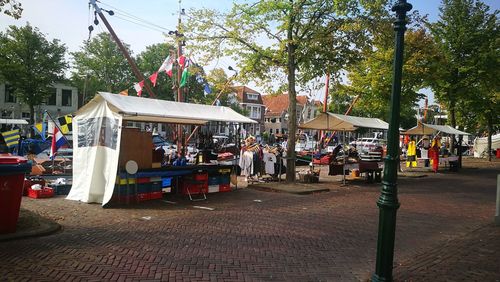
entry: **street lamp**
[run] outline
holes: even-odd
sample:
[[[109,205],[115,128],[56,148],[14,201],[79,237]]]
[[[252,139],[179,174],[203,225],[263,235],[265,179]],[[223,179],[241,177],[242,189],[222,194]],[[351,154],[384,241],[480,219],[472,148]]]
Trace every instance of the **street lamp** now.
[[[394,24],[394,28],[396,37],[395,42],[395,52],[393,72],[393,80],[391,100],[390,119],[388,134],[388,149],[384,164],[384,169],[381,194],[377,202],[379,209],[379,219],[377,248],[376,267],[375,273],[372,278],[372,281],[392,281],[392,274],[394,250],[396,219],[397,210],[400,205],[397,196],[397,178],[399,158],[399,134],[400,112],[400,102],[404,41],[404,33],[406,29],[406,13],[412,9],[412,5],[405,0],[400,0],[392,7],[392,11],[396,12],[397,18]]]

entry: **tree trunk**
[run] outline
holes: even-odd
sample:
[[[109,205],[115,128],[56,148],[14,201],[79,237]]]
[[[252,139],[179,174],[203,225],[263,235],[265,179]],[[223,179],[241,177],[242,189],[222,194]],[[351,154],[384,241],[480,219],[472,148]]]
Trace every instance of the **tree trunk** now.
[[[35,134],[33,127],[34,123],[34,105],[30,104],[29,105],[30,115],[29,122],[30,128],[29,133],[29,137],[32,138],[36,135]]]
[[[293,30],[295,19],[295,17],[291,15],[287,33],[288,44],[287,49],[288,62],[287,66],[288,84],[289,105],[288,110],[288,125],[289,133],[288,131],[287,152],[287,159],[286,182],[295,182],[295,161],[296,155],[295,151],[296,133],[297,126],[296,107],[295,73],[296,69],[296,61],[295,54],[296,46],[293,42]]]

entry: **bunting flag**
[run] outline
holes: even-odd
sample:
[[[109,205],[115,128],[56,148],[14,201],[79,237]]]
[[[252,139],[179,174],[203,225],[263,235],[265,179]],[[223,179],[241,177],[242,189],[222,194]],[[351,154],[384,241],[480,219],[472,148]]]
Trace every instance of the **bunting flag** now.
[[[158,72],[156,72],[152,74],[149,78],[150,80],[153,85],[153,86],[157,86],[156,85],[157,80]]]
[[[173,59],[170,55],[164,60],[164,61],[160,67],[157,72],[160,72],[165,71],[168,76],[172,77]]]
[[[140,81],[139,83],[134,84],[134,89],[136,90],[137,94],[137,96],[141,97],[142,95],[142,89],[144,85],[144,81]]]
[[[62,134],[67,134],[72,131],[72,116],[70,115],[64,115],[66,116],[58,117],[58,121],[60,125],[60,127]]]
[[[184,68],[185,66],[186,61],[186,57],[183,55],[181,55],[177,60],[178,63],[181,68]]]
[[[63,135],[59,130],[57,127],[54,127],[51,146],[50,155],[49,154],[50,159],[54,159],[56,155],[57,150],[63,145],[67,142],[66,141]]]
[[[12,148],[18,145],[20,137],[20,131],[19,129],[9,130],[11,131],[2,132],[1,134],[7,146],[7,147]]]
[[[42,122],[35,124],[33,127],[36,133],[40,135],[42,139],[42,141],[45,141],[47,137],[46,135],[47,131],[47,114],[45,111],[42,118]]]
[[[128,89],[126,89],[120,92],[119,93],[119,94],[124,96],[128,96]]]
[[[183,87],[187,85],[188,79],[190,74],[189,72],[189,68],[185,68],[182,73],[180,84],[180,87]]]

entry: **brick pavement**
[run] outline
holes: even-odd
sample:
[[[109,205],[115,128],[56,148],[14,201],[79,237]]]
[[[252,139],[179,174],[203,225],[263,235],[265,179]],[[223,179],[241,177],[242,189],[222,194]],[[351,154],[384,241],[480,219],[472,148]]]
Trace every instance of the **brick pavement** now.
[[[350,281],[367,280],[374,268],[378,211],[375,203],[379,195],[380,184],[353,184],[341,188],[338,181],[322,184],[331,187],[331,192],[308,195],[295,195],[246,189],[211,195],[208,201],[194,204],[215,208],[213,211],[194,209],[192,203],[177,199],[178,203],[174,205],[159,201],[123,208],[103,209],[98,205],[90,205],[57,198],[38,200],[23,198],[23,207],[54,219],[64,227],[62,231],[50,236],[0,243],[0,280],[73,281]],[[450,252],[464,246],[470,247],[466,253],[456,252],[441,261],[445,263],[470,261],[470,265],[477,267],[466,276],[478,280],[484,277],[496,279],[490,265],[482,265],[482,260],[463,259],[465,254],[470,257],[482,245],[472,244],[476,232],[492,221],[495,207],[496,177],[498,166],[487,169],[464,169],[461,174],[444,173],[421,178],[400,178],[399,183],[401,207],[398,213],[395,265],[395,278],[402,280],[429,281],[427,269],[439,270],[444,280],[449,279],[439,262],[433,263],[440,252]],[[498,247],[498,243],[492,243],[490,250]],[[490,236],[494,237],[498,234],[494,228]]]

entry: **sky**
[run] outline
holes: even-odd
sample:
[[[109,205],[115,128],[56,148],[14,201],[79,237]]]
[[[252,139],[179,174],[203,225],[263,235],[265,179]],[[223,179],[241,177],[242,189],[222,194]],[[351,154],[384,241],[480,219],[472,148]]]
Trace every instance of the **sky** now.
[[[113,16],[105,15],[120,39],[131,46],[134,56],[145,50],[146,46],[167,41],[166,34],[170,30],[176,30],[179,7],[179,0],[150,0],[146,1],[128,0],[101,0],[97,3],[101,8],[113,10],[117,13]],[[88,0],[18,0],[22,5],[24,10],[21,19],[17,20],[0,13],[0,31],[5,31],[9,25],[23,26],[28,22],[45,34],[48,39],[58,39],[65,44],[69,52],[78,51],[89,36],[88,27],[94,20],[93,14],[89,13]],[[181,5],[186,11],[190,8],[209,8],[221,10],[228,10],[234,2],[229,0],[182,0]],[[431,21],[437,20],[439,13],[438,9],[440,1],[428,0],[409,0],[414,10],[418,10],[423,15],[428,14]],[[133,16],[158,25],[153,29],[129,22]],[[486,0],[482,2],[490,6],[491,10],[500,9],[500,0]],[[227,58],[219,62],[218,66],[226,69],[232,63]],[[102,22],[94,29],[92,36],[106,29]],[[322,96],[324,91],[319,90],[318,95]]]

